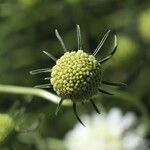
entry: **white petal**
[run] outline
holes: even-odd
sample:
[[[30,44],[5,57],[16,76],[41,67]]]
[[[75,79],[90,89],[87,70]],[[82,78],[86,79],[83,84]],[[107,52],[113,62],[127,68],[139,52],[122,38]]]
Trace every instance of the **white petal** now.
[[[123,140],[123,144],[124,150],[140,150],[144,148],[145,148],[145,143],[142,137],[138,136],[137,134],[133,132],[128,132],[130,133],[127,133]]]
[[[122,123],[121,123],[123,131],[127,130],[128,129],[136,123],[136,119],[137,119],[134,113],[129,112],[128,114],[127,112],[123,118]]]
[[[112,134],[120,136],[123,130],[121,125],[122,123],[122,113],[120,109],[116,108],[112,109],[109,111],[109,113],[107,117],[107,121],[108,129],[111,129],[111,132]]]

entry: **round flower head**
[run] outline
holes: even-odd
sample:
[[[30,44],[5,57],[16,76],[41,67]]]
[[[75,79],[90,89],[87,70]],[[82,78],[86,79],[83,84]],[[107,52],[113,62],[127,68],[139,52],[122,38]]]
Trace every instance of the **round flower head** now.
[[[50,77],[44,78],[50,80],[50,83],[36,86],[36,87],[43,88],[48,88],[52,86],[54,90],[61,98],[61,99],[58,106],[56,110],[56,114],[57,114],[59,110],[64,99],[71,99],[73,103],[73,109],[76,116],[82,125],[84,125],[80,119],[77,114],[76,108],[76,104],[77,102],[81,102],[90,101],[96,112],[100,114],[100,112],[92,99],[92,96],[96,94],[99,91],[105,94],[112,95],[112,94],[100,88],[100,85],[103,84],[114,86],[122,86],[125,84],[119,83],[114,83],[106,81],[103,80],[102,75],[103,73],[102,68],[102,64],[111,58],[115,52],[117,48],[117,38],[118,37],[114,36],[115,40],[115,43],[112,51],[108,56],[101,60],[96,60],[96,55],[102,47],[110,32],[109,30],[104,36],[92,55],[91,55],[87,53],[82,50],[81,38],[81,34],[79,25],[77,25],[77,32],[78,50],[76,51],[67,51],[66,47],[62,39],[57,30],[55,30],[56,37],[57,37],[61,44],[63,49],[65,52],[63,56],[58,59],[57,59],[49,53],[45,51],[43,51],[45,54],[56,62],[55,67],[54,65],[52,69],[49,68],[41,69],[34,70],[29,73],[34,74],[36,74],[46,72],[51,72]]]
[[[94,56],[90,55],[89,55],[81,50],[77,50],[79,51],[66,52],[61,58],[56,61],[56,65],[52,68],[51,77],[51,85],[52,83],[54,89],[58,95],[64,98],[69,98],[74,102],[78,102],[76,101],[82,102],[87,100],[91,97],[98,92],[98,87],[100,86],[102,75],[101,67],[100,63],[96,60]]]
[[[7,114],[0,114],[0,144],[5,142],[5,141],[8,137],[14,130],[14,126],[15,128],[14,123],[14,122],[12,118]]]

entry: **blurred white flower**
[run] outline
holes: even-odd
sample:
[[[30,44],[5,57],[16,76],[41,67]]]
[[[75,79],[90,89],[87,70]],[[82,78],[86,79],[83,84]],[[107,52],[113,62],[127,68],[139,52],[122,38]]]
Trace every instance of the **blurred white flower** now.
[[[110,110],[108,114],[103,114],[99,115],[94,113],[91,117],[87,116],[86,116],[82,118],[83,122],[85,122],[86,126],[87,127],[84,127],[79,123],[75,126],[73,130],[68,133],[67,134],[65,138],[65,143],[67,147],[68,150],[142,150],[146,147],[146,143],[143,137],[144,135],[144,126],[141,126],[137,128],[131,129],[136,122],[136,117],[134,113],[130,113],[130,112],[123,115],[120,109],[116,108]]]

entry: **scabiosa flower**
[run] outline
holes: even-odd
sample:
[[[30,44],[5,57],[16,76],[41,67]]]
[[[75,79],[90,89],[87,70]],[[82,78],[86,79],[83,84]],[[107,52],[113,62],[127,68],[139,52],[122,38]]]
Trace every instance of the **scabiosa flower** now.
[[[13,121],[12,117],[7,114],[0,114],[0,144],[4,143],[7,138],[12,134],[15,129],[14,121]]]
[[[98,86],[99,88],[101,82],[102,72],[101,66],[95,58],[94,56],[90,55],[89,55],[81,50],[76,51],[78,52],[73,51],[71,52],[67,52],[58,60],[57,60],[56,64],[52,69],[51,78],[51,82],[55,91],[58,92],[56,93],[62,97],[72,99],[73,102],[83,102],[89,99],[90,97],[98,92]]]
[[[146,140],[144,140],[144,130],[145,130],[144,126],[137,126],[137,128],[132,128],[135,124],[137,119],[134,113],[129,112],[124,115],[123,116],[121,110],[117,108],[114,108],[110,110],[108,114],[105,113],[100,116],[102,117],[100,117],[96,114],[91,115],[93,116],[85,116],[81,119],[86,122],[87,126],[86,128],[82,128],[80,124],[79,123],[75,125],[74,129],[70,131],[66,134],[65,139],[64,141],[68,150],[120,150],[144,150],[146,147]]]
[[[71,50],[73,51],[67,51],[66,47],[62,39],[57,30],[55,30],[56,35],[61,44],[63,49],[65,52],[63,56],[58,59],[57,59],[52,55],[46,51],[42,51],[57,63],[53,66],[52,70],[51,68],[40,69],[34,70],[29,73],[34,74],[36,74],[46,72],[51,72],[50,77],[44,78],[49,80],[50,82],[51,83],[36,86],[36,87],[43,88],[48,88],[52,86],[53,86],[54,91],[61,97],[61,99],[58,106],[56,110],[56,114],[57,114],[61,106],[64,99],[71,99],[73,103],[73,109],[76,116],[82,125],[84,125],[80,119],[77,114],[76,107],[77,102],[81,102],[83,103],[86,101],[90,101],[96,111],[96,112],[100,114],[100,112],[92,99],[92,96],[96,94],[99,91],[106,94],[111,95],[113,95],[112,94],[100,88],[101,84],[104,84],[114,86],[123,86],[126,84],[120,83],[114,83],[106,81],[103,80],[103,75],[102,64],[111,58],[115,52],[117,48],[117,38],[118,37],[114,36],[115,40],[115,43],[112,51],[108,56],[101,60],[96,60],[96,55],[102,47],[110,32],[109,30],[104,36],[92,55],[87,53],[82,50],[81,35],[80,28],[78,24],[77,27],[77,33],[78,49],[77,51]]]

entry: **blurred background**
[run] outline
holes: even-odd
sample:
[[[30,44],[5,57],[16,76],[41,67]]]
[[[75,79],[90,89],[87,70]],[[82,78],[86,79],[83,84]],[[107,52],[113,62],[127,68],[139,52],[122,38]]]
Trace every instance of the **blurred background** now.
[[[114,107],[119,107],[123,114],[133,112],[137,117],[137,124],[143,124],[145,132],[143,138],[149,142],[150,130],[150,120],[149,116],[150,112],[150,30],[150,0],[123,0],[125,1],[117,0],[10,0],[0,0],[0,84],[23,86],[32,87],[36,85],[45,83],[44,78],[48,74],[40,74],[36,76],[30,76],[29,71],[34,69],[52,67],[56,63],[41,52],[45,49],[57,58],[63,56],[63,51],[53,31],[57,28],[63,39],[68,50],[77,50],[76,28],[76,24],[80,25],[81,29],[83,48],[86,52],[92,54],[98,44],[105,33],[110,29],[112,33],[97,56],[99,60],[108,55],[113,46],[113,34],[116,34],[118,38],[118,48],[113,58],[108,61],[104,66],[104,79],[110,81],[114,81],[127,83],[128,87],[120,89],[104,87],[111,91],[117,91],[116,96],[106,96],[98,93],[93,99],[100,109],[107,112]],[[67,149],[64,141],[67,133],[74,128],[74,125],[78,122],[75,118],[71,107],[63,107],[57,116],[54,115],[56,104],[48,102],[41,98],[36,97],[6,94],[0,93],[0,113],[18,114],[15,120],[15,126],[20,126],[21,130],[30,129],[36,122],[39,126],[36,130],[17,135],[15,140],[11,138],[12,146],[14,142],[16,150],[58,150]],[[86,103],[85,105],[79,105],[79,116],[91,115],[94,111],[90,104]],[[49,92],[55,93],[52,89],[48,89]],[[10,144],[8,144],[6,149],[11,148]],[[93,147],[91,150],[95,150]]]

